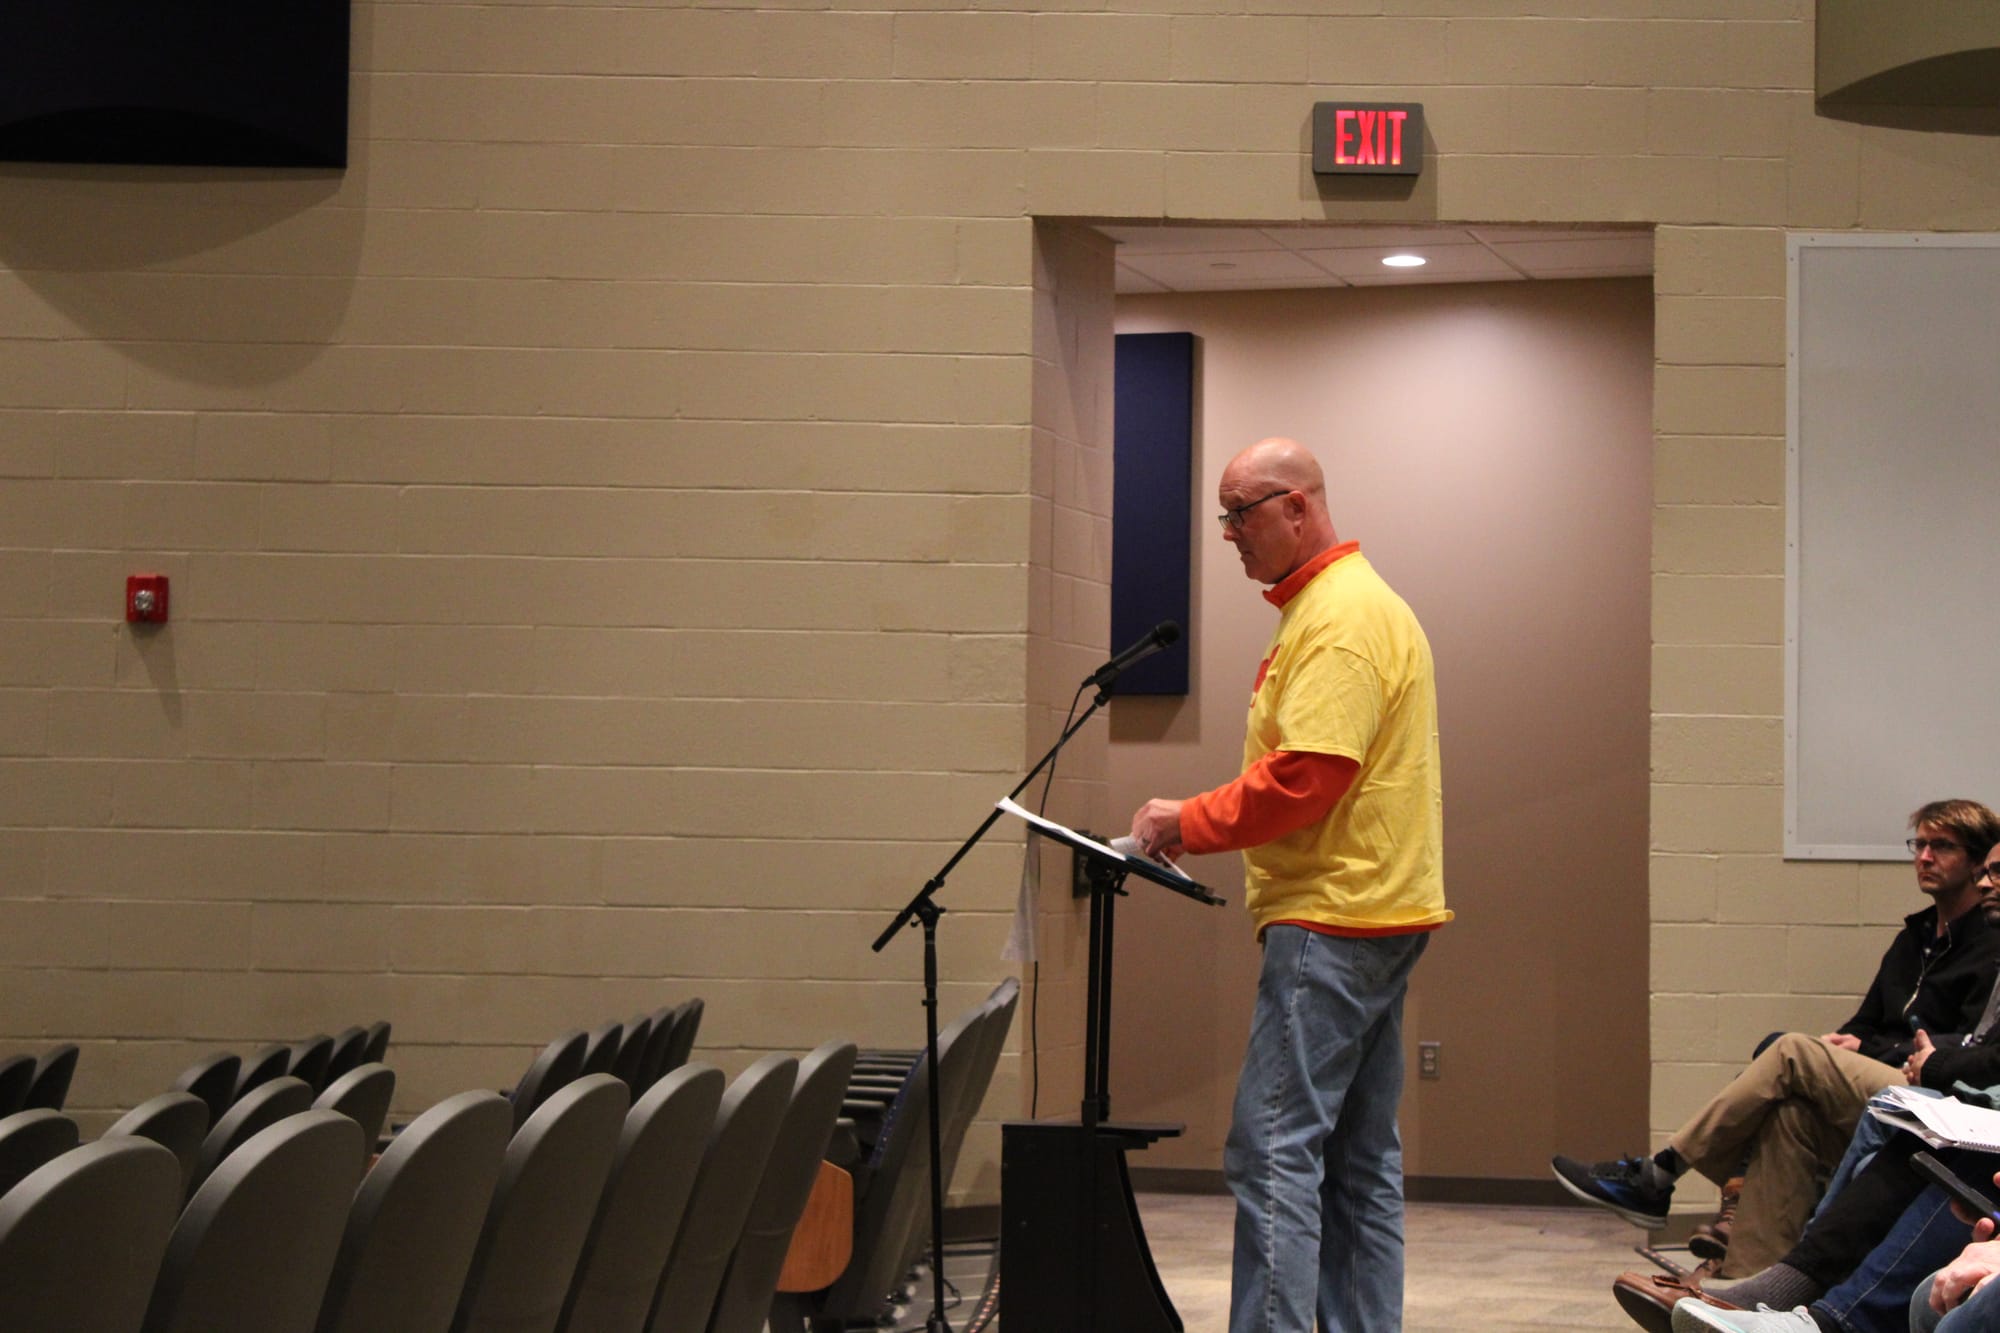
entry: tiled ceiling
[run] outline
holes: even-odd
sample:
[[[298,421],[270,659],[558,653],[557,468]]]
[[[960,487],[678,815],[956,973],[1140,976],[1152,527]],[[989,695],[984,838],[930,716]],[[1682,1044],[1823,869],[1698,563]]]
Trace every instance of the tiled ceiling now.
[[[1160,225],[1104,225],[1098,229],[1118,243],[1116,289],[1120,294],[1139,293],[1565,279],[1651,275],[1653,264],[1650,227],[1547,228],[1516,226],[1412,226],[1184,227]],[[1422,267],[1392,268],[1380,262],[1388,255],[1421,254],[1428,261]]]

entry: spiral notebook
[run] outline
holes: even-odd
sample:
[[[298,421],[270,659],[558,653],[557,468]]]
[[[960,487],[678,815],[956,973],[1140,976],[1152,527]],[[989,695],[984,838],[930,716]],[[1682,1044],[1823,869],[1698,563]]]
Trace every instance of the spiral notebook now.
[[[1867,1109],[1876,1118],[1917,1135],[1933,1147],[1957,1147],[2000,1153],[2000,1111],[1970,1105],[1951,1097],[1935,1098],[1908,1087],[1891,1087],[1872,1098]]]

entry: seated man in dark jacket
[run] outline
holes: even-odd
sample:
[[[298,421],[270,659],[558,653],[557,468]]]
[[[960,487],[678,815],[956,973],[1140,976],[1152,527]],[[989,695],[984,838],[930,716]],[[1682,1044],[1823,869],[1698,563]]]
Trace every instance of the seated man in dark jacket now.
[[[1626,1273],[1614,1287],[1622,1307],[1652,1333],[1688,1328],[1793,1333],[1907,1333],[1912,1292],[1932,1271],[1950,1263],[1967,1241],[1968,1225],[1954,1214],[1949,1198],[1913,1166],[1910,1156],[1924,1146],[1921,1139],[1873,1116],[1863,1118],[1822,1204],[1789,1254],[1757,1275],[1732,1285],[1702,1287],[1656,1274]],[[1936,1090],[1939,1082],[1986,1090],[2000,1086],[2000,986],[1997,982],[1969,1038],[1935,1045],[1921,1033],[1903,1071],[1907,1080]],[[2000,845],[1995,845],[1974,882],[1988,893],[1975,912],[2000,933]],[[1935,1149],[1963,1178],[1979,1182],[2000,1169],[2000,1156]]]
[[[1728,1241],[1725,1275],[1746,1276],[1777,1260],[1800,1235],[1817,1197],[1816,1183],[1837,1165],[1870,1096],[1905,1079],[1902,1068],[1913,1052],[1920,1029],[1937,1048],[1956,1048],[1977,1025],[2000,968],[2000,930],[1974,909],[1984,895],[1974,876],[2000,837],[2000,817],[1976,801],[1950,800],[1929,803],[1910,816],[1910,847],[1919,888],[1932,904],[1904,920],[1857,1012],[1836,1031],[1816,1037],[1790,1032],[1772,1041],[1742,1073],[1684,1124],[1657,1155],[1593,1164],[1558,1156],[1551,1165],[1569,1191],[1644,1227],[1664,1225],[1676,1178],[1691,1168],[1719,1184],[1739,1173],[1745,1179]],[[1952,1063],[1932,1057],[1921,1065],[1920,1080],[1926,1086],[1949,1087]]]

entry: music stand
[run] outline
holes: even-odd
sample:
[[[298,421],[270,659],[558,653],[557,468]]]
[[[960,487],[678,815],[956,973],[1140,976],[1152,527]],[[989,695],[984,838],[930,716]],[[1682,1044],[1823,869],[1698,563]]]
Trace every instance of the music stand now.
[[[1224,898],[1174,868],[1117,850],[1003,799],[999,807],[1084,856],[1091,895],[1085,1042],[1085,1089],[1079,1118],[1003,1124],[1002,1241],[1010,1317],[1041,1333],[1095,1333],[1113,1327],[1124,1333],[1182,1333],[1183,1326],[1153,1262],[1133,1194],[1125,1153],[1182,1132],[1183,1125],[1110,1121],[1108,1087],[1114,908],[1132,875],[1202,904],[1221,905]]]
[[[1142,856],[1131,856],[1003,798],[997,808],[1027,821],[1034,829],[1085,856],[1091,892],[1086,1000],[1085,1085],[1080,1119],[1087,1129],[1109,1119],[1108,1071],[1111,1023],[1113,936],[1116,897],[1125,896],[1124,881],[1133,875],[1206,905],[1221,906],[1225,899],[1173,867]]]

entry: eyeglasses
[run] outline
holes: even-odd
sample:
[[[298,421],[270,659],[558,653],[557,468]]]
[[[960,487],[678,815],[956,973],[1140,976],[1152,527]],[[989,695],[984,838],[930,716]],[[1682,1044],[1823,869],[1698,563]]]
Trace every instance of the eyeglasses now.
[[[1238,531],[1243,527],[1248,511],[1272,499],[1292,493],[1289,488],[1269,493],[1259,499],[1228,510],[1222,514],[1216,516],[1218,522],[1225,531]]]
[[[1975,884],[1983,882],[1993,887],[2000,888],[2000,865],[1987,865],[1979,868],[1975,873],[1973,880]]]
[[[1944,839],[1931,839],[1919,837],[1906,838],[1906,847],[1912,856],[1920,855],[1928,850],[1935,856],[1941,856],[1951,852],[1961,852],[1965,850],[1962,844]]]

